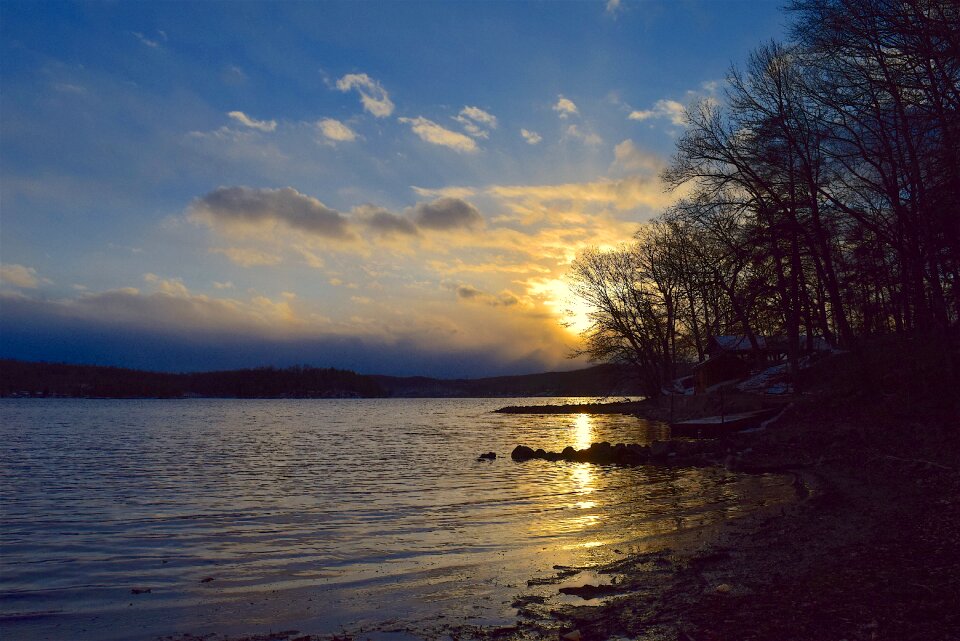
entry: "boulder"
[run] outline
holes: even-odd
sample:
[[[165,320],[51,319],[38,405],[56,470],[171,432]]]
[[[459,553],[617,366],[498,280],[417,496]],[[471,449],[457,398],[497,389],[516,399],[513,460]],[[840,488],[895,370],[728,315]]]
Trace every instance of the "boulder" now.
[[[519,445],[511,452],[511,458],[515,461],[525,461],[534,458],[535,453],[533,449],[527,446]]]

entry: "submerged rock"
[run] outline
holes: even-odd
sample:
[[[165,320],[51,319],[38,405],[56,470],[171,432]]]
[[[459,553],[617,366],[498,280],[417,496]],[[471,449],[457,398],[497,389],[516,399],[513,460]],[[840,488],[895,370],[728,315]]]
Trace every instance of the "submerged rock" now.
[[[478,460],[495,460],[497,457],[497,453],[490,451],[492,452],[483,453],[478,456]]]

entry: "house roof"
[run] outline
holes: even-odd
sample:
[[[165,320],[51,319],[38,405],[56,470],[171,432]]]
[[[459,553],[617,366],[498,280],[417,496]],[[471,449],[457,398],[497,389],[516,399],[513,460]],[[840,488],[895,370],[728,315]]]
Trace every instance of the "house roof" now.
[[[709,340],[708,351],[714,352],[737,353],[741,354],[750,352],[752,348],[750,341],[746,336],[736,335],[723,335],[719,336],[711,336]],[[768,338],[761,336],[756,336],[756,340],[760,350],[768,350],[774,352],[786,352],[788,342],[786,336],[777,336]],[[815,335],[812,340],[812,351],[816,352],[829,351],[832,346],[823,338]],[[808,339],[806,334],[802,334],[799,338],[801,351],[806,350]]]
[[[719,349],[726,352],[748,352],[752,350],[752,344],[746,336],[728,335],[723,336],[711,336],[710,341]],[[767,345],[764,337],[758,336],[756,338],[759,349],[766,349]]]

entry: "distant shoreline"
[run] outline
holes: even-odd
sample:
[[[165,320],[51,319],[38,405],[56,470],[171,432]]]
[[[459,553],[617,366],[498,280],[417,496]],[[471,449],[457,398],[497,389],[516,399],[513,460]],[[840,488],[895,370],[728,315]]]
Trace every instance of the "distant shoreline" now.
[[[471,379],[442,379],[418,376],[404,377],[358,373],[348,370],[302,366],[285,368],[263,367],[235,370],[188,373],[167,373],[102,366],[36,362],[0,359],[0,397],[31,398],[171,399],[184,398],[264,399],[459,398],[575,397],[616,398],[638,395],[638,388],[631,381],[630,370],[622,366],[605,364],[579,370]]]

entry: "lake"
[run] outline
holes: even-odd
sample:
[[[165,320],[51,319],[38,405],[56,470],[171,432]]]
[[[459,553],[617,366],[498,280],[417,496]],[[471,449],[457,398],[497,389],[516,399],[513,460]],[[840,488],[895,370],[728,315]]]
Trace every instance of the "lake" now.
[[[0,636],[5,639],[136,640],[181,633],[250,633],[294,629],[316,634],[349,630],[430,630],[444,623],[508,624],[516,619],[515,597],[531,593],[526,581],[553,575],[555,565],[586,567],[669,545],[674,537],[792,497],[790,483],[777,476],[744,476],[714,469],[621,468],[580,463],[513,462],[508,455],[517,443],[554,450],[600,441],[645,443],[664,436],[668,427],[621,415],[521,415],[492,413],[502,405],[593,401],[597,399],[539,399],[181,400],[0,399],[2,522],[0,529]],[[478,453],[496,451],[496,461],[476,461]],[[550,599],[561,599],[553,586],[542,591]]]

